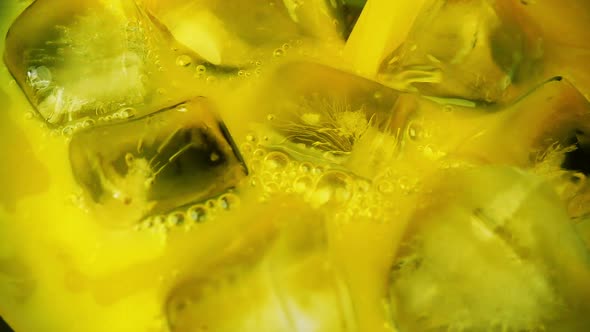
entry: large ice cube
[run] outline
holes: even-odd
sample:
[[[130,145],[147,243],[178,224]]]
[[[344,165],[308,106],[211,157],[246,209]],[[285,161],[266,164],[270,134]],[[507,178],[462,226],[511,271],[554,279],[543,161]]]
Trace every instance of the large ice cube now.
[[[12,74],[42,118],[52,125],[61,125],[83,118],[97,118],[111,114],[127,107],[136,107],[139,114],[163,107],[175,95],[157,93],[160,83],[166,77],[188,75],[174,64],[177,56],[192,54],[173,42],[171,37],[157,24],[151,21],[141,8],[137,7],[133,0],[119,0],[107,2],[96,0],[75,1],[61,0],[52,1],[40,0],[35,2],[18,17],[8,32],[4,60]],[[172,93],[183,94],[177,86]]]
[[[70,157],[73,174],[78,183],[84,188],[97,214],[105,216],[105,220],[122,220],[134,222],[147,215],[167,212],[177,207],[216,196],[237,184],[247,171],[228,131],[204,98],[197,98],[160,111],[154,114],[128,122],[101,126],[77,133],[71,140]]]
[[[347,286],[330,257],[325,230],[324,219],[321,213],[305,207],[291,198],[287,208],[297,208],[298,213],[287,217],[254,220],[257,228],[272,221],[271,235],[251,242],[244,241],[248,234],[234,241],[242,246],[230,246],[212,263],[205,266],[199,265],[195,274],[187,278],[173,289],[166,304],[166,312],[171,332],[199,331],[203,330],[220,332],[251,331],[271,332],[278,331],[306,332],[341,331],[356,331],[354,312]],[[261,228],[255,237],[260,237]]]
[[[516,2],[506,1],[473,0],[465,1],[440,1],[436,0],[427,4],[417,19],[406,41],[382,62],[379,78],[389,85],[405,90],[418,91],[424,94],[441,97],[463,99],[491,103],[507,100],[523,92],[519,88],[530,89],[530,84],[543,75],[544,69],[544,44],[539,31],[519,13]]]
[[[404,331],[445,331],[452,330],[481,331],[493,327],[503,331],[561,330],[576,332],[588,331],[590,321],[586,314],[590,299],[590,261],[587,249],[575,230],[555,192],[541,179],[519,170],[506,167],[483,167],[465,171],[451,171],[438,177],[433,188],[437,198],[415,211],[413,221],[405,243],[393,268],[391,293],[396,320]]]
[[[336,1],[320,0],[303,1],[299,0],[235,0],[231,1],[219,0],[177,0],[169,1],[143,0],[144,4],[151,14],[163,23],[170,31],[174,38],[188,47],[212,64],[234,67],[245,67],[252,61],[259,61],[274,55],[280,56],[304,40],[320,39],[341,44],[348,34],[356,12]]]
[[[372,138],[365,144],[383,144],[388,152],[395,152],[394,136],[404,125],[407,114],[411,112],[415,104],[415,96],[404,94],[370,80],[339,70],[315,63],[297,62],[282,66],[272,75],[248,107],[262,125],[260,131],[261,144],[273,149],[280,149],[294,156],[312,161],[316,159],[343,164],[350,158],[355,146],[365,138]],[[384,159],[383,155],[378,156],[363,150],[362,157],[356,161],[360,164],[371,164],[377,158]],[[378,143],[380,135],[390,137]]]

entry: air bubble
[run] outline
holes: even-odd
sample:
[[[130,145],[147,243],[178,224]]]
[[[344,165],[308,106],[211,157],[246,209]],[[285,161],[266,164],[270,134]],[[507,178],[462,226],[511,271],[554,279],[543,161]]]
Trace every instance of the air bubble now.
[[[130,167],[134,165],[135,159],[134,155],[131,153],[126,153],[125,157],[125,161],[128,167]]]
[[[273,114],[268,114],[267,116],[267,120],[270,121],[274,121],[276,118],[277,117]]]
[[[198,65],[196,68],[197,73],[205,73],[207,70],[207,68],[203,65]]]
[[[312,174],[317,175],[319,175],[323,173],[324,172],[324,168],[321,166],[317,166],[312,169]]]
[[[165,224],[166,220],[166,217],[162,215],[157,215],[150,219],[154,227],[155,226],[161,225]]]
[[[312,198],[314,203],[318,206],[323,205],[329,202],[336,203],[343,203],[349,200],[352,196],[353,192],[352,179],[347,174],[340,171],[329,171],[321,177],[316,185]]]
[[[209,199],[205,204],[207,208],[207,209],[211,210],[215,210],[218,206],[217,201],[213,199]]]
[[[293,185],[293,190],[298,193],[304,193],[311,189],[313,185],[313,181],[311,177],[306,175],[304,175],[296,179]]]
[[[251,134],[249,134],[246,136],[246,140],[249,142],[253,142],[252,143],[256,142],[256,140],[257,140],[255,135]]]
[[[50,69],[44,66],[40,66],[38,67],[29,69],[27,73],[27,77],[29,82],[34,89],[40,90],[45,89],[49,87],[52,81],[52,75]]]
[[[185,214],[181,212],[177,211],[179,212],[175,212],[169,215],[167,219],[167,224],[169,227],[173,227],[178,226],[183,224],[185,220]]]
[[[245,153],[248,153],[252,151],[252,145],[248,143],[243,143],[241,146],[240,152],[241,151]]]
[[[281,48],[286,51],[291,48],[291,45],[288,43],[284,43]]]
[[[95,125],[95,120],[91,119],[87,119],[82,122],[82,126],[85,128],[87,128],[91,127]]]
[[[67,136],[71,136],[74,132],[74,127],[70,126],[67,126],[62,129],[62,135]]]
[[[201,222],[206,220],[207,216],[207,209],[205,206],[198,204],[200,205],[195,205],[189,208],[187,212],[188,218],[193,221],[196,222]]]
[[[283,153],[275,151],[270,153],[265,157],[265,163],[268,168],[272,170],[278,170],[283,169],[288,166],[289,162],[289,158]]]
[[[392,183],[390,181],[384,180],[377,184],[377,187],[378,191],[384,194],[388,194],[392,192],[394,187]]]
[[[308,162],[304,162],[300,164],[299,169],[301,172],[306,173],[310,173],[312,171],[313,167],[314,166],[310,163]]]
[[[240,200],[238,196],[234,194],[229,193],[221,196],[218,203],[221,208],[225,210],[229,210],[235,208],[239,206]]]
[[[282,57],[285,53],[285,51],[283,49],[279,48],[274,50],[273,55],[276,57]]]
[[[415,123],[411,123],[408,127],[407,132],[409,138],[415,141],[421,139],[423,135],[423,131],[420,125],[419,125]]]
[[[266,153],[265,151],[261,149],[258,149],[253,152],[253,157],[258,159],[262,159]]]
[[[186,55],[181,55],[177,57],[176,61],[176,65],[183,67],[189,66],[192,62],[192,58],[190,56]]]
[[[118,113],[118,117],[122,119],[127,119],[132,117],[136,115],[137,112],[136,109],[129,107],[125,108],[124,108],[117,112]]]
[[[217,80],[215,76],[208,76],[206,80],[206,82],[210,84],[214,84]]]

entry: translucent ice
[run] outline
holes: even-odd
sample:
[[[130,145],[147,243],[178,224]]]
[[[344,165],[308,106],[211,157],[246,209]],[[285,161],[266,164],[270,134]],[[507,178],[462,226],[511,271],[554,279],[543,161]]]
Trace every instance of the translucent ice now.
[[[123,220],[136,221],[148,215],[167,212],[177,207],[217,196],[235,185],[246,173],[246,169],[229,133],[204,98],[197,98],[133,121],[110,125],[105,125],[76,133],[72,139],[70,147],[70,157],[73,174],[78,183],[84,188],[97,213],[107,215],[112,220]]]
[[[55,1],[40,0],[35,2],[20,15],[11,27],[7,35],[4,59],[8,68],[42,118],[52,125],[60,126],[80,119],[101,117],[112,114],[125,107],[135,107],[141,114],[164,106],[168,102],[157,92],[165,71],[171,75],[187,75],[173,64],[177,54],[187,53],[169,37],[166,31],[149,19],[145,12],[131,0],[116,0],[108,3],[96,0],[76,1],[59,0]]]
[[[382,62],[380,76],[387,84],[404,90],[419,91],[423,94],[449,98],[456,98],[482,102],[493,103],[508,99],[519,93],[510,88],[525,86],[525,90],[543,74],[544,44],[540,34],[533,24],[527,24],[525,18],[521,17],[511,1],[477,0],[467,1],[431,1],[427,3],[416,21],[406,41]]]
[[[436,181],[442,188],[453,187],[453,192],[441,191],[436,200],[423,210],[417,210],[407,240],[393,269],[391,294],[398,322],[404,331],[440,331],[455,330],[480,331],[492,327],[507,331],[533,331],[540,328],[548,330],[587,331],[590,323],[585,313],[590,303],[590,261],[587,248],[577,233],[554,192],[541,179],[518,170],[502,167],[484,167],[467,171],[449,172]]]
[[[272,332],[277,331],[306,332],[341,331],[356,331],[355,321],[347,286],[331,261],[328,251],[326,235],[321,226],[324,220],[321,215],[299,205],[290,203],[299,208],[299,213],[286,219],[276,220],[278,228],[270,234],[269,238],[248,243],[246,247],[234,246],[211,265],[201,266],[198,273],[178,285],[171,291],[166,304],[166,312],[171,332],[177,332],[207,330],[219,332],[250,331]],[[271,220],[256,220],[257,228]]]

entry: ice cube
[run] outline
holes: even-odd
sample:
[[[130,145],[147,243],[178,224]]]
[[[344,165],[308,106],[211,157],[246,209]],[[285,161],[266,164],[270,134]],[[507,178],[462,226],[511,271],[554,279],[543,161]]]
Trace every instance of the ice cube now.
[[[582,242],[555,192],[543,179],[513,168],[493,166],[440,174],[434,187],[438,198],[415,212],[415,221],[393,269],[391,294],[396,320],[402,329],[410,331],[485,330],[493,326],[506,331],[518,331],[539,329],[577,331],[586,331],[590,325],[586,313],[590,299],[590,261],[587,249]],[[577,328],[564,328],[573,323]]]
[[[61,0],[53,1],[40,0],[33,3],[14,22],[7,35],[4,57],[6,65],[37,111],[49,124],[59,126],[81,119],[107,116],[127,107],[135,107],[140,115],[154,109],[162,108],[167,102],[166,97],[175,99],[173,95],[164,96],[157,93],[161,81],[171,81],[165,77],[189,75],[173,64],[177,55],[191,53],[178,45],[131,0],[119,0],[106,3],[98,0],[76,1]],[[174,90],[181,94],[179,87]]]
[[[149,12],[169,29],[174,38],[191,49],[212,64],[233,67],[246,67],[250,61],[259,61],[274,55],[280,56],[304,40],[322,39],[341,44],[345,38],[352,18],[347,18],[344,10],[351,6],[343,6],[338,1],[318,0],[303,1],[299,0],[236,0],[232,1],[216,0],[163,1],[143,0]],[[354,16],[356,12],[349,10],[348,16]]]
[[[318,64],[303,62],[297,62],[282,66],[273,74],[249,108],[252,114],[257,114],[257,120],[262,124],[260,137],[267,137],[262,143],[269,148],[287,150],[292,156],[304,155],[341,164],[346,162],[356,144],[369,134],[375,136],[377,132],[394,135],[403,125],[408,113],[412,111],[414,96],[403,95],[396,91],[373,81],[339,70]],[[369,162],[374,157],[363,154],[364,162]]]
[[[402,90],[419,91],[424,94],[433,96],[491,103],[506,101],[524,91],[516,88],[530,89],[530,85],[540,79],[544,79],[543,41],[539,31],[522,16],[511,2],[505,1],[468,0],[470,1],[435,1],[424,7],[417,19],[405,42],[382,62],[379,78],[388,84]]]
[[[253,241],[245,241],[246,235],[240,241],[244,247],[234,247],[210,265],[201,267],[198,272],[175,287],[170,294],[165,307],[171,332],[207,330],[221,332],[246,331],[290,331],[297,332],[356,331],[354,312],[346,284],[330,259],[322,214],[298,203],[291,201],[285,209],[296,207],[299,213],[277,221],[271,228],[278,227],[268,239]],[[256,219],[257,227],[271,220]]]
[[[74,177],[87,194],[99,216],[104,215],[106,220],[125,220],[136,222],[147,215],[168,212],[177,207],[216,196],[233,187],[246,175],[247,170],[227,128],[218,118],[204,98],[196,98],[132,121],[97,127],[76,133],[72,139],[70,147],[70,159]]]

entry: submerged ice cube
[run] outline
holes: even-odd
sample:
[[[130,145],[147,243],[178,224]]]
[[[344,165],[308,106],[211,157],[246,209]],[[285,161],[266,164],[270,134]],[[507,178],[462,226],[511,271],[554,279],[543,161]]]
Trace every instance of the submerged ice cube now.
[[[204,98],[197,98],[160,111],[154,114],[128,122],[102,126],[76,133],[72,139],[70,147],[70,160],[75,179],[85,191],[99,215],[106,215],[105,220],[124,220],[135,222],[148,215],[167,212],[177,207],[214,197],[235,186],[246,173],[246,168],[225,125],[220,121]]]
[[[125,107],[135,107],[141,113],[160,108],[168,102],[157,92],[159,82],[163,80],[164,72],[175,75],[187,75],[174,66],[175,53],[186,53],[155,23],[131,0],[118,0],[107,3],[96,0],[75,1],[59,0],[55,1],[39,0],[30,5],[14,22],[7,35],[4,57],[7,67],[42,118],[51,125],[59,126],[84,118],[96,118],[114,113]]]
[[[434,187],[437,199],[415,211],[412,225],[392,271],[390,295],[395,309],[394,318],[403,331],[446,331],[451,330],[482,331],[492,327],[505,331],[532,331],[536,330],[581,332],[589,330],[590,322],[586,314],[590,299],[590,259],[588,250],[573,225],[555,192],[542,179],[517,169],[495,166],[448,172],[439,176]]]
[[[296,207],[299,213],[274,221],[269,239],[247,242],[236,239],[236,243],[242,242],[242,246],[230,246],[219,259],[207,266],[200,266],[200,270],[177,285],[171,292],[166,303],[166,313],[171,332],[199,331],[203,330],[220,332],[249,331],[271,332],[278,331],[306,332],[341,331],[357,331],[353,308],[347,286],[330,257],[323,218],[321,214],[298,203],[286,203],[292,208]],[[258,228],[272,220],[258,218],[254,221]]]
[[[318,64],[303,62],[297,62],[282,66],[270,77],[257,97],[249,107],[263,125],[260,136],[266,139],[261,143],[269,148],[285,150],[296,158],[311,159],[316,158],[342,164],[353,154],[354,147],[365,138],[386,135],[393,137],[403,125],[407,114],[413,107],[414,96],[403,94],[380,84],[343,71]],[[362,154],[366,162],[373,159],[374,155]],[[390,141],[383,144],[393,147],[394,143]]]
[[[442,1],[437,0],[426,4],[404,43],[383,60],[380,71],[380,79],[389,85],[403,90],[418,91],[423,94],[432,96],[489,103],[501,102],[521,93],[517,88],[522,87],[526,90],[544,74],[544,45],[540,33],[533,24],[528,23],[515,2],[490,0]]]

